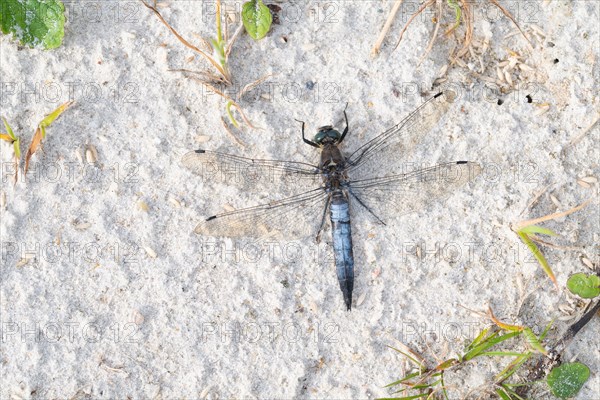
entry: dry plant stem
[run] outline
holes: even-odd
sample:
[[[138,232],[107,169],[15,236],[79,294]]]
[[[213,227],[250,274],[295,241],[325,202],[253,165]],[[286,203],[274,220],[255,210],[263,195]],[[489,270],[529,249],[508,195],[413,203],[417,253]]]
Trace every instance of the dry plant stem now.
[[[597,115],[596,118],[588,128],[583,132],[571,140],[568,146],[566,147],[570,147],[578,143],[585,136],[597,125],[600,120],[600,115]]]
[[[271,77],[275,75],[276,74],[269,74],[260,78],[255,81],[248,84],[244,86],[238,95],[238,98],[241,98],[247,92],[251,90]]]
[[[422,13],[425,9],[433,4],[437,0],[429,0],[429,1],[423,4],[410,18],[405,25],[400,34],[400,36],[394,48],[394,50],[396,50],[400,43],[402,39],[404,33],[415,18]]]
[[[499,4],[497,0],[489,0],[489,1],[502,11],[505,16],[509,18],[518,29],[526,40],[529,45],[530,49],[533,49],[533,46],[531,42],[524,32],[520,27],[510,12],[509,12]]]
[[[461,0],[463,6],[462,9],[462,15],[464,19],[466,24],[466,28],[465,37],[463,41],[463,46],[457,54],[455,58],[460,58],[468,52],[470,44],[471,44],[473,36],[473,15],[471,11],[472,7],[468,0]]]
[[[515,229],[518,230],[526,226],[535,225],[539,223],[569,215],[580,210],[588,205],[593,199],[589,199],[582,204],[571,209],[566,211],[552,214],[548,215],[538,218],[520,222],[516,224]]]
[[[212,52],[212,46],[208,40],[201,36],[197,34],[192,34],[193,36],[197,38],[202,42],[202,46],[209,52]]]
[[[224,79],[227,83],[231,83],[231,78],[227,72],[209,55],[205,52],[190,43],[185,39],[164,19],[159,11],[153,6],[147,3],[143,0],[139,0],[149,9],[152,10],[159,19],[177,38],[181,43],[195,52],[199,54],[212,64],[215,69],[221,73]]]
[[[399,347],[401,348],[403,352],[410,354],[418,361],[420,367],[424,366],[426,362],[426,361],[423,356],[419,354],[415,351],[400,341],[396,339],[393,337],[390,338],[399,344],[395,347]]]
[[[584,249],[575,247],[567,246],[562,246],[551,243],[544,240],[535,235],[530,234],[528,236],[532,241],[545,245],[549,247],[558,249],[563,250],[568,250],[572,251],[574,250],[578,250],[580,251]]]
[[[378,37],[376,42],[371,51],[371,56],[374,57],[378,55],[380,51],[382,45],[388,32],[392,25],[396,15],[400,8],[403,0],[399,0],[395,2],[393,7],[389,14],[387,19]]]
[[[179,72],[195,74],[202,76],[206,79],[207,82],[219,83],[223,84],[227,84],[221,77],[211,73],[208,71],[197,71],[185,69],[170,69],[167,71],[172,72]]]
[[[240,25],[237,29],[232,37],[230,42],[228,42],[225,53],[226,57],[228,57],[232,49],[232,47],[237,38],[243,30],[244,27],[243,24],[240,24]]]
[[[417,67],[419,67],[428,53],[431,51],[436,40],[440,25],[442,10],[442,3],[438,1],[437,6],[438,4],[438,9],[437,16],[438,22],[437,22],[433,33],[427,48],[421,57],[418,62]]]
[[[246,144],[239,138],[234,134],[223,117],[221,117],[221,121],[223,126],[230,137],[239,145],[244,148],[246,147]]]
[[[521,215],[527,210],[531,208],[541,197],[548,189],[551,186],[549,185],[548,185],[542,189],[536,194],[535,193],[534,197],[529,203],[523,210],[519,215]]]

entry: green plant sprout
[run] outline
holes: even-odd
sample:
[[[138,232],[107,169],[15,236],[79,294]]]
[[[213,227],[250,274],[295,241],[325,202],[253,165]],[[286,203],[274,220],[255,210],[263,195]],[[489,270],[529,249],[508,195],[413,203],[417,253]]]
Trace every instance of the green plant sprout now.
[[[447,0],[447,5],[452,9],[455,11],[455,24],[447,31],[446,32],[447,36],[449,34],[456,29],[457,29],[460,24],[461,18],[461,10],[460,6],[457,2],[457,0]]]
[[[14,154],[17,159],[20,159],[20,138],[15,135],[6,118],[2,117],[3,122],[7,133],[0,133],[0,139],[1,139],[10,143],[13,144]]]
[[[253,39],[258,40],[264,38],[270,29],[273,18],[269,8],[260,0],[252,0],[245,3],[242,10],[242,20],[247,32]]]
[[[594,305],[590,305],[584,315],[568,328],[561,338],[550,348],[542,344],[546,339],[553,322],[549,323],[538,338],[529,327],[504,323],[496,318],[490,308],[487,315],[494,325],[484,329],[478,335],[463,351],[462,355],[443,361],[432,367],[427,367],[425,361],[417,354],[408,348],[404,351],[388,346],[406,357],[417,366],[417,370],[409,373],[402,378],[385,386],[389,388],[403,386],[396,393],[404,396],[388,398],[399,400],[426,399],[450,399],[444,380],[445,371],[457,370],[478,357],[515,357],[512,361],[497,374],[480,395],[493,393],[503,400],[524,400],[528,398],[528,393],[534,384],[545,382],[552,393],[559,398],[573,397],[579,392],[590,376],[589,368],[582,363],[574,362],[561,364],[560,357],[575,336],[593,317],[600,309],[600,301],[596,301]],[[523,338],[526,349],[519,351],[496,349],[501,344],[508,344],[510,339]],[[526,369],[530,370],[526,380],[521,382],[512,382],[513,378],[517,372]],[[533,357],[543,357],[534,367],[525,367]]]
[[[575,294],[584,299],[591,299],[600,296],[600,277],[596,274],[592,274],[588,275],[584,273],[577,273],[570,276],[567,282],[567,287],[571,293]]]
[[[580,205],[564,212],[559,212],[534,219],[520,222],[512,227],[513,230],[528,248],[541,266],[558,290],[558,284],[555,275],[546,259],[536,243],[547,245],[551,245],[551,244],[540,239],[536,234],[541,234],[551,236],[556,236],[557,234],[549,229],[536,225],[542,222],[555,219],[569,215],[580,210],[586,206],[592,201],[590,199]]]
[[[393,394],[406,394],[406,396],[389,398],[391,399],[406,400],[423,398],[428,399],[438,398],[449,399],[448,390],[444,382],[444,373],[451,370],[455,370],[479,357],[516,357],[501,372],[497,374],[491,384],[491,388],[502,399],[520,399],[514,389],[523,383],[513,383],[507,382],[531,356],[537,353],[546,354],[547,352],[542,343],[550,328],[550,323],[538,338],[529,327],[506,324],[500,321],[495,317],[490,309],[487,314],[494,324],[480,332],[478,336],[463,350],[463,354],[455,358],[451,358],[428,368],[423,361],[400,350],[389,347],[405,356],[417,366],[417,371],[408,374],[402,378],[385,386],[390,388],[400,385],[404,386]],[[494,348],[507,341],[520,336],[524,338],[528,349],[523,351],[512,351]]]
[[[544,228],[536,225],[529,225],[517,230],[516,233],[534,256],[558,290],[558,284],[555,275],[542,252],[532,238],[534,234],[542,234],[550,236],[556,236],[557,234],[549,229]]]
[[[156,0],[153,5],[141,0],[143,4],[155,14],[158,18],[182,44],[205,59],[213,67],[214,71],[205,70],[199,71],[195,71],[184,69],[176,69],[171,71],[187,73],[189,78],[197,81],[216,94],[222,97],[226,102],[225,107],[227,115],[231,123],[238,129],[240,125],[233,115],[232,108],[238,111],[244,121],[249,127],[255,128],[246,116],[241,107],[236,100],[217,87],[220,85],[227,87],[233,86],[233,79],[228,66],[228,60],[234,43],[244,27],[243,23],[237,28],[233,36],[229,40],[227,25],[223,28],[222,23],[221,0],[216,0],[216,36],[208,40],[202,39],[206,47],[211,49],[212,55],[192,44],[180,35],[174,27],[169,24],[156,7]],[[257,84],[265,80],[269,76],[261,78],[252,84]],[[245,91],[243,88],[237,95],[237,98],[241,98]],[[267,7],[263,6],[269,11]]]
[[[3,122],[7,133],[0,133],[0,139],[1,139],[10,143],[13,144],[13,150],[15,170],[14,184],[16,184],[18,176],[17,173],[20,159],[21,155],[20,146],[20,138],[15,135],[6,118],[2,117]]]
[[[31,142],[25,157],[25,164],[24,173],[26,176],[29,166],[30,158],[42,145],[42,141],[46,135],[46,129],[69,107],[73,104],[73,100],[63,104],[42,119],[38,124]],[[0,139],[1,139],[13,144],[13,148],[15,161],[15,169],[14,184],[16,184],[18,177],[18,167],[21,156],[20,143],[20,138],[15,135],[7,120],[3,116],[2,118],[5,127],[8,133],[0,133]]]
[[[1,4],[0,17],[0,28],[3,34],[10,34],[22,44],[31,47],[39,47],[45,49],[52,49],[60,46],[64,37],[65,9],[64,4],[59,0],[3,0]]]
[[[572,363],[565,363],[553,369],[547,377],[547,382],[553,394],[561,399],[573,397],[578,393],[589,378],[590,374],[589,368],[584,364],[577,362]]]

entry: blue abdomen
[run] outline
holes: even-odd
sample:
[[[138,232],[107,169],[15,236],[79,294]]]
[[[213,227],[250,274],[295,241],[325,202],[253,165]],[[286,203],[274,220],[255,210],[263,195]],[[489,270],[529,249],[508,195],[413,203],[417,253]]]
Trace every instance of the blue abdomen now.
[[[342,291],[347,309],[350,310],[351,306],[354,276],[354,264],[352,248],[351,230],[349,208],[348,200],[344,197],[342,193],[334,194],[330,208],[330,216],[332,228],[334,255],[337,275],[340,287]]]

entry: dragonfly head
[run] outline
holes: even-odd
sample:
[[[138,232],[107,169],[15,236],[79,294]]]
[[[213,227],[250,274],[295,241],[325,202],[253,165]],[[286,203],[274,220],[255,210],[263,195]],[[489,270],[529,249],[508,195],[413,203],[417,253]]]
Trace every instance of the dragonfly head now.
[[[318,144],[318,145],[335,144],[340,140],[341,134],[331,126],[329,125],[327,126],[320,127],[317,133],[314,138],[314,142]]]

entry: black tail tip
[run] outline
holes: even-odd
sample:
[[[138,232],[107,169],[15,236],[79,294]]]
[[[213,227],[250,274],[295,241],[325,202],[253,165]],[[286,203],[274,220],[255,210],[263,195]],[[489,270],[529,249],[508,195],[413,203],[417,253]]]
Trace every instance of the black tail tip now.
[[[346,299],[345,303],[347,308],[347,311],[351,311],[351,300],[347,299]]]

